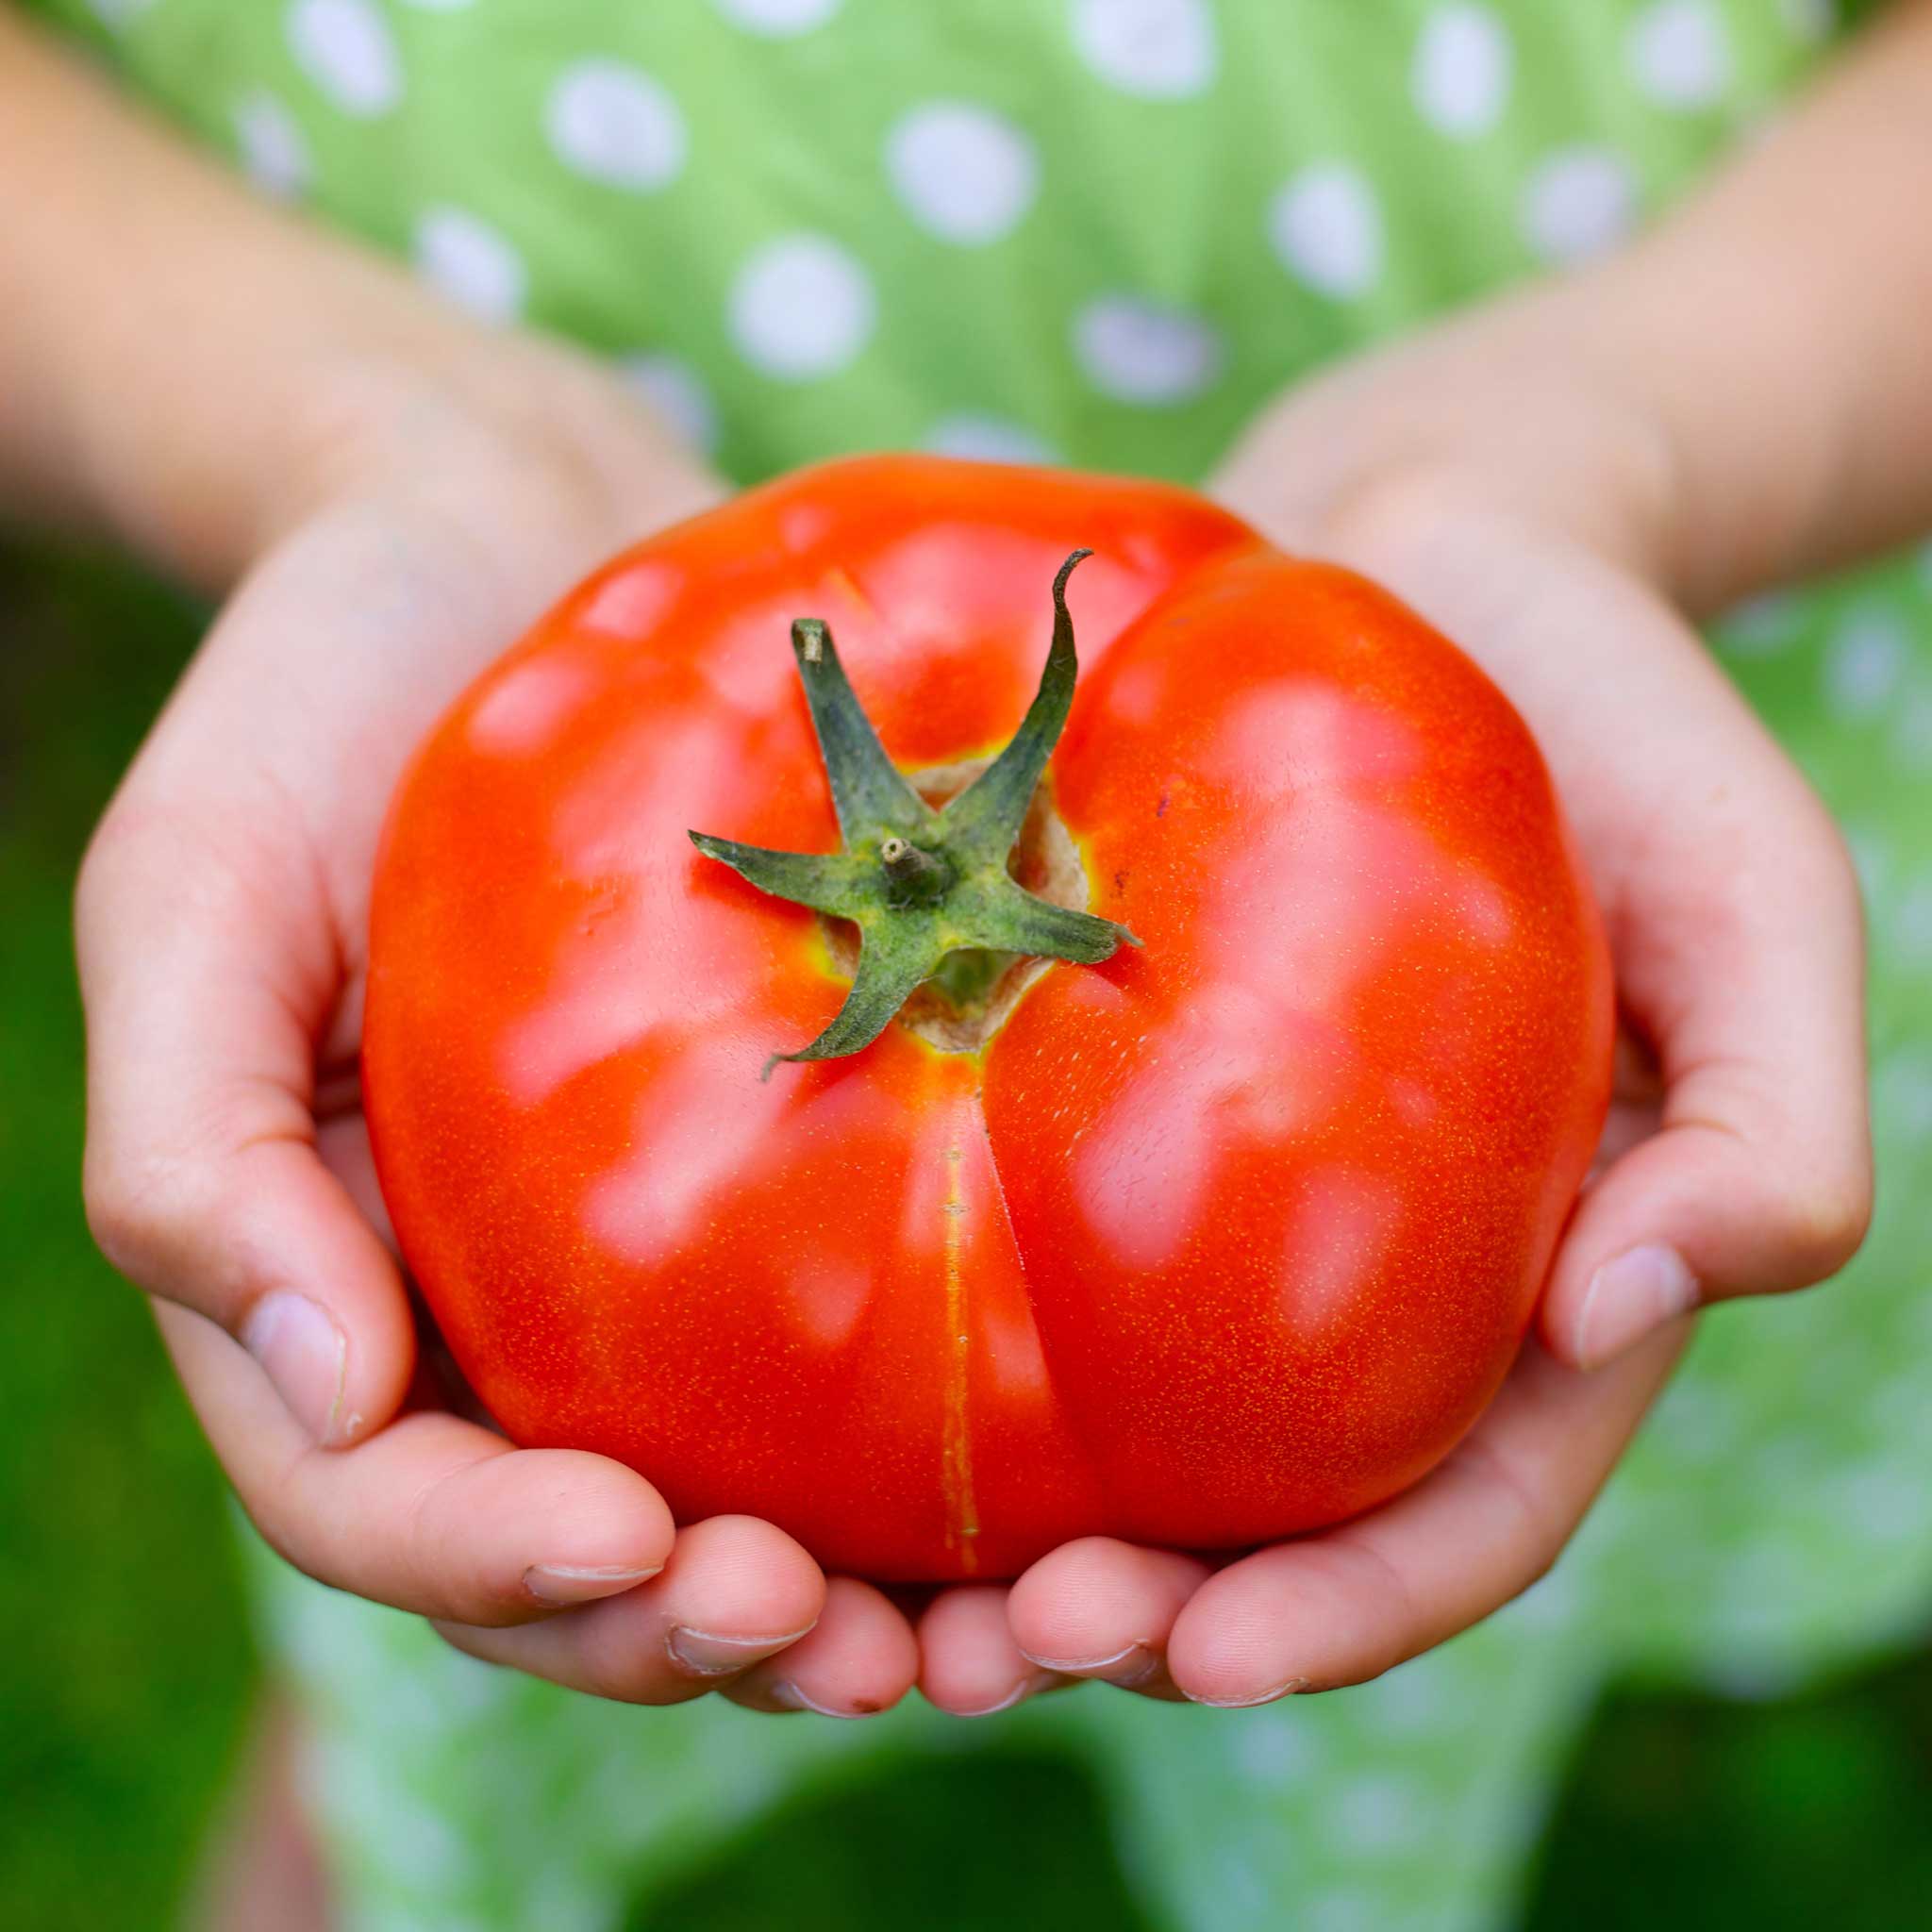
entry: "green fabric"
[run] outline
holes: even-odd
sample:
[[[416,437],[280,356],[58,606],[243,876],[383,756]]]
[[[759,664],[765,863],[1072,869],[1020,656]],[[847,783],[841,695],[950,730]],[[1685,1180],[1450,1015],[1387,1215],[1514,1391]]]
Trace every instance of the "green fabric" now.
[[[43,8],[96,40],[142,91],[275,192],[418,263],[451,295],[498,319],[543,324],[616,358],[742,481],[844,448],[911,444],[1198,478],[1269,393],[1319,364],[1535,269],[1585,258],[1680,192],[1827,57],[1836,25],[1829,0],[687,0],[625,8],[585,0],[71,0]],[[1183,1927],[1455,1928],[1506,1920],[1549,1780],[1590,1698],[1609,1672],[1687,1672],[1743,1692],[1781,1687],[1911,1634],[1932,1606],[1932,1298],[1923,1292],[1932,1235],[1932,551],[1751,609],[1719,629],[1723,658],[1848,825],[1871,895],[1881,1208],[1867,1253],[1828,1292],[1718,1313],[1594,1517],[1552,1577],[1490,1624],[1362,1691],[1235,1715],[1158,1707],[1091,1690],[967,1728],[914,1707],[860,1726],[758,1720],[716,1705],[652,1714],[597,1705],[455,1657],[411,1621],[321,1591],[263,1562],[271,1632],[314,1705],[317,1784],[358,1928],[446,1932],[609,1927],[631,1883],[682,1859],[799,1781],[900,1749],[1050,1740],[1098,1767],[1127,1867],[1155,1917]]]

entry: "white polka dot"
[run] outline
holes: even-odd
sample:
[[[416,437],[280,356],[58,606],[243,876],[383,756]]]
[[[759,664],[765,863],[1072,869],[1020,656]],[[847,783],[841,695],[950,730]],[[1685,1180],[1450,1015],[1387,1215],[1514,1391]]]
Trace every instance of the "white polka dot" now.
[[[1932,1140],[1932,1054],[1921,1056],[1897,1056],[1882,1063],[1874,1079],[1874,1103],[1881,1119],[1912,1140]],[[1924,1305],[1924,1322],[1928,1346],[1932,1346],[1932,1296],[1926,1296]]]
[[[1380,210],[1373,191],[1359,171],[1344,163],[1318,163],[1304,170],[1277,193],[1269,211],[1269,234],[1275,251],[1289,271],[1319,292],[1337,297],[1354,297],[1366,292],[1380,275],[1385,242]]]
[[[687,144],[685,122],[674,99],[655,79],[626,64],[595,58],[574,64],[558,80],[549,96],[545,119],[550,144],[565,165],[591,180],[616,187],[648,191],[661,188],[676,176],[684,165]]]
[[[1271,1890],[1252,1862],[1246,1858],[1224,1856],[1216,1860],[1214,1879],[1216,1914],[1214,1924],[1249,1924],[1266,1909]]]
[[[1319,1757],[1311,1732],[1300,1723],[1276,1719],[1273,1721],[1252,1720],[1240,1725],[1232,1734],[1233,1752],[1242,1770],[1251,1776],[1277,1783],[1287,1783],[1311,1774]]]
[[[1482,135],[1494,125],[1503,109],[1511,76],[1512,48],[1505,29],[1489,8],[1458,1],[1434,8],[1418,42],[1411,76],[1411,93],[1420,113],[1434,129],[1456,140]]]
[[[1833,714],[1846,722],[1868,720],[1881,711],[1896,692],[1911,655],[1910,641],[1901,621],[1888,609],[1853,612],[1834,632],[1824,660],[1825,697]]]
[[[1456,1717],[1456,1701],[1451,1697],[1445,1674],[1426,1659],[1417,1659],[1376,1680],[1373,1699],[1374,1722],[1380,1730],[1391,1736],[1420,1736],[1442,1728]]]
[[[1582,1605],[1573,1565],[1553,1570],[1518,1598],[1508,1612],[1524,1628],[1541,1632],[1560,1629],[1574,1620]]]
[[[313,170],[308,141],[288,108],[272,94],[257,90],[241,98],[233,111],[233,124],[244,171],[257,185],[273,195],[285,198],[300,194],[311,182]]]
[[[1742,1423],[1735,1397],[1721,1385],[1711,1384],[1694,1377],[1682,1378],[1674,1385],[1656,1412],[1656,1426],[1674,1456],[1692,1461],[1715,1460],[1726,1455],[1736,1442]]]
[[[934,103],[912,109],[891,129],[885,147],[886,171],[898,197],[920,225],[942,240],[967,245],[990,243],[1008,234],[1032,204],[1038,182],[1038,161],[1032,143],[1005,119],[984,108],[958,103]]]
[[[1803,1668],[1795,1659],[1755,1655],[1737,1655],[1722,1649],[1705,1661],[1702,1674],[1714,1689],[1739,1702],[1762,1704],[1787,1699],[1798,1691],[1806,1681]],[[1774,1620],[1761,1603],[1749,1603],[1733,1617],[1734,1633],[1721,1633],[1717,1641],[1721,1645],[1741,1635],[1747,1639],[1775,1628]]]
[[[1636,208],[1635,187],[1627,165],[1616,156],[1596,148],[1579,147],[1559,152],[1543,162],[1529,179],[1524,208],[1524,229],[1533,250],[1552,263],[1573,264],[1600,254],[1618,243],[1631,228]]]
[[[658,413],[692,447],[708,454],[716,447],[718,427],[715,406],[704,383],[689,364],[677,358],[658,352],[630,357],[624,364],[625,378],[641,392]]]
[[[395,45],[387,23],[371,0],[294,0],[287,22],[291,48],[296,61],[318,88],[342,111],[359,117],[374,117],[392,109],[402,97],[402,76]]]
[[[999,417],[963,412],[939,421],[924,439],[922,447],[934,454],[974,460],[1024,464],[1051,464],[1060,460],[1058,453],[1042,439],[1024,426]]]
[[[1150,99],[1178,99],[1199,94],[1212,82],[1218,64],[1218,50],[1212,18],[1204,0],[1074,0],[1072,29],[1076,52],[1100,78],[1128,94]]]
[[[1390,1776],[1366,1777],[1346,1786],[1330,1802],[1331,1816],[1344,1840],[1361,1853],[1384,1852],[1418,1835],[1426,1815],[1415,1790],[1406,1782]]]
[[[1802,39],[1816,42],[1828,38],[1838,24],[1837,0],[1781,0],[1781,11],[1790,29]]]
[[[1640,89],[1659,106],[1682,110],[1706,107],[1721,95],[1732,80],[1731,54],[1722,20],[1707,0],[1657,0],[1632,25],[1628,50],[1631,66]]]
[[[1126,402],[1157,406],[1186,401],[1207,389],[1218,375],[1222,358],[1221,340],[1210,325],[1191,314],[1132,296],[1108,296],[1090,303],[1074,316],[1074,351],[1089,377],[1102,392]]]
[[[1301,1923],[1307,1932],[1379,1932],[1388,1923],[1382,1906],[1358,1892],[1333,1890],[1315,1894],[1309,1901],[1305,1918]]]
[[[88,0],[90,10],[108,27],[117,31],[125,27],[137,17],[153,7],[154,0]]]
[[[1796,641],[1802,625],[1803,607],[1795,596],[1788,592],[1771,592],[1747,601],[1726,611],[1714,628],[1720,648],[1732,657],[1750,658],[1771,656],[1789,647]]]
[[[1901,764],[1912,773],[1932,772],[1932,687],[1923,685],[1909,692],[1899,708],[1892,736],[1893,748]]]
[[[1891,925],[1894,941],[1900,953],[1913,961],[1932,961],[1932,873],[1927,873],[1917,879],[1904,893],[1897,906]]]
[[[1846,824],[1842,828],[1844,839],[1862,889],[1868,899],[1875,899],[1886,889],[1892,864],[1890,839],[1872,825]]]
[[[414,252],[419,272],[446,297],[483,319],[498,323],[514,320],[522,308],[526,283],[525,270],[518,251],[496,228],[464,210],[441,207],[425,212],[415,225]]]
[[[1876,1542],[1890,1543],[1922,1537],[1930,1513],[1924,1480],[1883,1463],[1874,1463],[1858,1470],[1840,1485],[1833,1516],[1847,1521]]]
[[[1725,1569],[1715,1606],[1721,1626],[1712,1635],[1761,1640],[1779,1638],[1789,1627],[1795,1610],[1813,1595],[1822,1579],[1810,1563],[1790,1547],[1762,1545],[1745,1549]],[[1799,1478],[1799,1487],[1809,1488],[1816,1475],[1815,1466]],[[1784,1494],[1792,1485],[1781,1482],[1774,1493]]]
[[[734,24],[749,31],[772,38],[787,38],[800,35],[821,25],[836,12],[842,0],[716,0],[720,11]]]
[[[824,237],[806,234],[785,237],[758,249],[736,276],[729,298],[729,329],[742,356],[766,374],[783,380],[801,381],[832,375],[850,365],[870,340],[875,322],[875,300],[871,281],[861,265],[843,248]]]

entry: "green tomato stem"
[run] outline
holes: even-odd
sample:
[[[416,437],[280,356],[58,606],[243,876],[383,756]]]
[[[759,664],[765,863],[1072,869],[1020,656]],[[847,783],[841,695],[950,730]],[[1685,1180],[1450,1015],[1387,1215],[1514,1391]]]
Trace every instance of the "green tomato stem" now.
[[[844,672],[829,629],[821,619],[800,619],[791,627],[794,654],[830,784],[842,850],[823,855],[780,852],[691,832],[699,852],[733,868],[762,891],[856,923],[861,945],[852,988],[833,1022],[805,1048],[770,1057],[761,1078],[780,1062],[824,1059],[856,1053],[875,1041],[916,987],[958,953],[1048,957],[1093,964],[1140,941],[1123,925],[1039,898],[1017,884],[1007,869],[1037,787],[1069,714],[1077,671],[1074,637],[1064,591],[1072,572],[1091,552],[1081,548],[1069,556],[1053,581],[1054,633],[1038,691],[1014,739],[972,786],[936,811],[892,765]],[[945,974],[955,987],[980,981],[983,967]]]

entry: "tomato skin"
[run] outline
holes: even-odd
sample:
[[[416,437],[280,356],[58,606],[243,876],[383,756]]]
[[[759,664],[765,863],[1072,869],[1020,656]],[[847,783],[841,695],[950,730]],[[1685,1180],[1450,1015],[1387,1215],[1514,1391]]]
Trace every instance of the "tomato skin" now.
[[[640,545],[576,590],[461,698],[420,751],[392,805],[375,895],[363,1075],[378,1172],[404,1253],[462,1369],[514,1441],[598,1450],[641,1469],[684,1520],[744,1510],[789,1529],[827,1567],[891,1581],[1004,1576],[1082,1533],[1201,1549],[1244,1546],[1356,1513],[1411,1483],[1455,1446],[1507,1371],[1601,1127],[1610,1085],[1611,975],[1600,924],[1541,759],[1521,719],[1476,668],[1405,607],[1349,572],[1285,558],[1205,500],[1162,486],[929,458],[872,457],[803,471]],[[1051,965],[978,1054],[943,1054],[897,1024],[854,1058],[758,1074],[768,1054],[811,1039],[844,995],[815,914],[766,896],[690,847],[688,827],[780,849],[836,850],[832,805],[785,636],[792,617],[823,616],[890,754],[908,772],[989,755],[1014,731],[1040,672],[1054,568],[1077,544],[1095,550],[1071,591],[1083,670],[1051,785],[1089,874],[1091,907],[1145,941],[1097,967]]]

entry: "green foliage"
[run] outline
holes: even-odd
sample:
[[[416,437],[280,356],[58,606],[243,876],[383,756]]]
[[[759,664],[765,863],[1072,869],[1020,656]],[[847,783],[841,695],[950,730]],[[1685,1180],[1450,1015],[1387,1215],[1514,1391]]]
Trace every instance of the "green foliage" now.
[[[0,1460],[0,1774],[7,1812],[0,1837],[0,1918],[33,1932],[165,1927],[243,1715],[253,1668],[219,1479],[173,1381],[143,1302],[94,1255],[80,1214],[81,1032],[68,930],[73,874],[89,827],[178,667],[192,633],[189,614],[127,579],[80,561],[0,559],[0,1250],[8,1264],[0,1304],[0,1403],[7,1445]]]
[[[781,1806],[701,1866],[657,1890],[631,1914],[625,1932],[880,1932],[915,1927],[921,1932],[1153,1932],[1153,1924],[1132,1900],[1110,1840],[1100,1793],[1086,1770],[1050,1755],[988,1751],[950,1757],[912,1757],[832,1792]]]
[[[1534,1932],[1644,1932],[1677,1926],[1756,1932],[1899,1932],[1932,1922],[1932,1656],[1923,1653],[1835,1690],[1775,1703],[1741,1705],[1708,1697],[1617,1694],[1601,1709],[1548,1835],[1529,1924]]]

